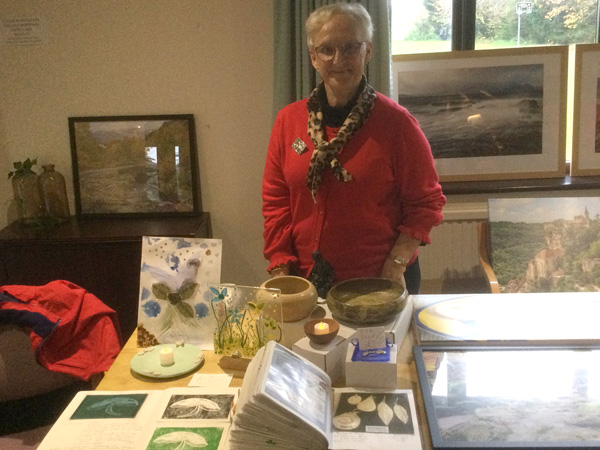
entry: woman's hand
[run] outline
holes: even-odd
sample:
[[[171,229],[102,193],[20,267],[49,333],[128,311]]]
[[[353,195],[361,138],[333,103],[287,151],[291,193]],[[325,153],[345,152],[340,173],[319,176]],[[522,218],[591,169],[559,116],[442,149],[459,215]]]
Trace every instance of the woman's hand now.
[[[406,283],[404,277],[404,273],[406,270],[406,266],[394,262],[392,258],[388,257],[385,262],[381,273],[381,277],[399,281],[402,285],[406,287]]]
[[[271,277],[273,277],[284,276],[289,275],[290,272],[289,268],[289,264],[282,264],[273,268],[270,272]]]
[[[382,269],[381,277],[397,280],[406,286],[404,275],[407,266],[421,242],[407,235],[403,234],[399,235],[386,260]]]

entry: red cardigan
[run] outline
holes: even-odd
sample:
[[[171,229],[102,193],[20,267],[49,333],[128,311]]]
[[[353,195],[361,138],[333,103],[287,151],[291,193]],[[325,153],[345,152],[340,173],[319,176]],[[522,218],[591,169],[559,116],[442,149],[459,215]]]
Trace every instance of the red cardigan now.
[[[317,249],[333,267],[338,281],[355,277],[379,276],[386,258],[399,233],[407,234],[426,243],[430,243],[429,231],[442,221],[442,208],[446,200],[441,190],[429,145],[415,118],[404,108],[383,95],[378,93],[371,117],[346,145],[337,158],[354,179],[345,184],[335,179],[330,169],[325,169],[315,204],[306,185],[306,174],[314,146],[307,133],[307,99],[293,103],[281,110],[277,117],[271,134],[263,179],[264,255],[270,262],[268,270],[282,263],[292,262],[306,278],[313,266],[312,253]],[[298,137],[307,145],[306,151],[300,155],[291,147]],[[327,128],[327,135],[332,137],[337,130]]]

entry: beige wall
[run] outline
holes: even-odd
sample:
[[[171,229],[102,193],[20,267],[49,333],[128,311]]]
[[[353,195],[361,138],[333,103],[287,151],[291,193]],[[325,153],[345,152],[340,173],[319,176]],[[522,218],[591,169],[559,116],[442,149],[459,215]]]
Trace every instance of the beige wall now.
[[[0,44],[0,162],[4,186],[0,188],[0,227],[15,219],[9,207],[12,191],[6,176],[14,161],[36,156],[40,164],[53,163],[65,175],[71,207],[74,212],[68,116],[132,115],[193,113],[196,121],[203,210],[211,212],[214,237],[224,240],[222,281],[243,284],[257,284],[266,278],[266,264],[262,255],[262,228],[260,185],[267,143],[272,123],[273,34],[272,1],[259,0],[5,0],[0,3],[0,19],[39,17],[46,22],[48,42],[40,45],[22,46]]]

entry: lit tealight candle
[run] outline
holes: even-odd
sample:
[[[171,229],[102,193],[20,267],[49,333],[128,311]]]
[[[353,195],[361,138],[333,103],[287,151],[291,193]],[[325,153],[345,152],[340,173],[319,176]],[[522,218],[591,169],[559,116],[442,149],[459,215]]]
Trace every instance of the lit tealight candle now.
[[[320,322],[314,325],[314,333],[315,335],[319,335],[328,334],[329,332],[329,324],[325,322]]]
[[[168,347],[164,347],[159,351],[160,364],[164,366],[168,366],[174,364],[174,354],[173,349]]]

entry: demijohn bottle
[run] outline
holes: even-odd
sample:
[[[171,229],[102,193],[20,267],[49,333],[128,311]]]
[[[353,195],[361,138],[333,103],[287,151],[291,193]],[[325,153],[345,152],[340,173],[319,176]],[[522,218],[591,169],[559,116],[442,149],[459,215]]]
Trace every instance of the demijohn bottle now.
[[[59,172],[54,170],[54,164],[48,164],[42,166],[44,170],[38,177],[38,187],[45,206],[47,216],[57,219],[60,223],[66,221],[70,215],[65,183],[64,176]]]

